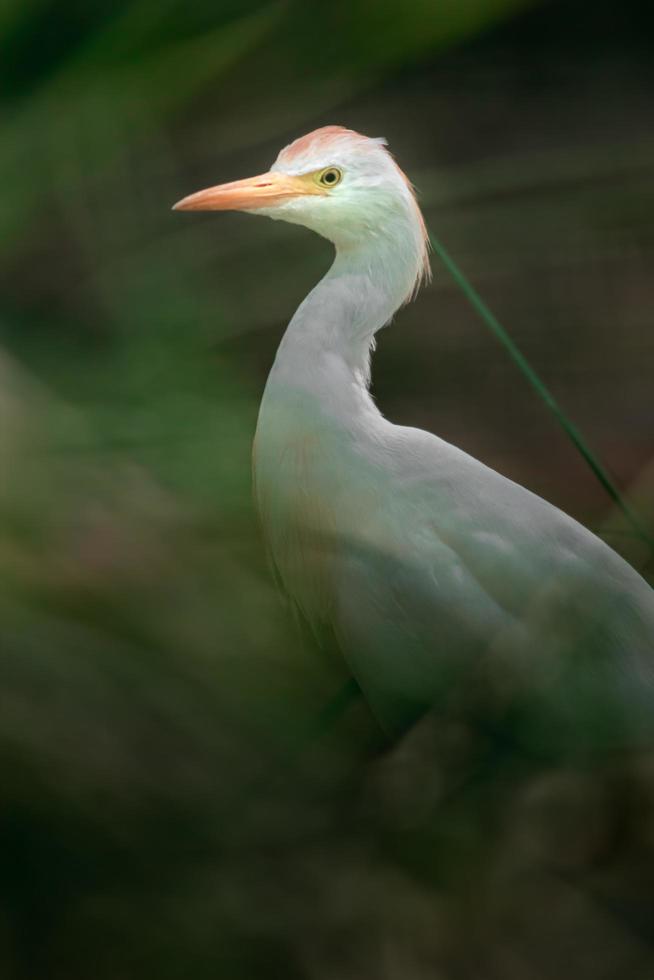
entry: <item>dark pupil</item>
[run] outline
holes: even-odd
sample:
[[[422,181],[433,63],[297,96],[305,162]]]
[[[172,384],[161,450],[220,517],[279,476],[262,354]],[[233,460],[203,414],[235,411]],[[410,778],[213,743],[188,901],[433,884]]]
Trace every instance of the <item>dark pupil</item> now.
[[[335,171],[329,171],[325,173],[324,178],[323,178],[325,182],[330,184],[335,182],[337,178]]]

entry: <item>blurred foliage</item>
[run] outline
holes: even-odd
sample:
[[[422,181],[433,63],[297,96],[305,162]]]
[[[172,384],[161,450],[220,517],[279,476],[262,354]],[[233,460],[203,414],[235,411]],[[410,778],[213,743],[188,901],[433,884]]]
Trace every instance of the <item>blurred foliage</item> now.
[[[642,124],[651,108],[652,71],[641,40],[652,11],[638,4],[547,4],[514,0],[291,2],[120,0],[107,4],[46,0],[5,0],[0,7],[0,325],[1,827],[0,974],[3,978],[350,977],[646,978],[651,975],[652,761],[648,758],[536,758],[520,748],[520,719],[501,730],[465,713],[425,720],[403,743],[379,755],[380,735],[361,700],[327,725],[321,711],[347,679],[343,667],[300,636],[269,579],[250,500],[249,450],[262,385],[285,320],[327,263],[329,248],[296,230],[231,215],[215,220],[170,214],[171,202],[200,186],[260,169],[297,133],[334,120],[386,136],[422,189],[429,220],[453,248],[648,517],[652,519],[651,282],[654,147]],[[393,417],[431,427],[597,526],[607,517],[603,495],[442,276],[383,341],[377,360],[376,393]],[[611,540],[644,569],[647,556],[610,514]]]

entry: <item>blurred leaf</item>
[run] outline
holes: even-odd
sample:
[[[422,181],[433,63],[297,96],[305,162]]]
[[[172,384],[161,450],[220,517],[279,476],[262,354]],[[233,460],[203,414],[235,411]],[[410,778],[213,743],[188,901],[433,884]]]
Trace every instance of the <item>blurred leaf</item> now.
[[[535,0],[441,0],[437,3],[427,0],[387,0],[383,4],[373,0],[355,0],[347,4],[337,4],[331,11],[319,42],[317,33],[313,33],[312,44],[306,44],[304,59],[326,68],[338,61],[351,73],[356,71],[387,69],[423,56],[426,52],[444,48],[475,34],[532,5]]]

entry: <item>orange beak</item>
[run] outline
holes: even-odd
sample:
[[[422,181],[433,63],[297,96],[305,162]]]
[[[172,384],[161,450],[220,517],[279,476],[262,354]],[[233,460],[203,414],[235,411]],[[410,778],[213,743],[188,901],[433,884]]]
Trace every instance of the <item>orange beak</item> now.
[[[298,197],[312,195],[324,196],[326,191],[315,183],[311,174],[294,176],[275,172],[270,172],[265,174],[208,188],[188,196],[179,201],[173,206],[173,210],[196,210],[200,211],[219,210],[252,210],[273,206]]]

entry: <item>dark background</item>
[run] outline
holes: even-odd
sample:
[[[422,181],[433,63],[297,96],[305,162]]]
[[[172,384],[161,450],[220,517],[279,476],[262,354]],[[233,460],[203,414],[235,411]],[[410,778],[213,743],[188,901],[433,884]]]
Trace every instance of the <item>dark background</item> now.
[[[332,122],[385,137],[417,186],[429,227],[450,250],[590,442],[646,525],[654,525],[654,276],[653,14],[651,4],[472,0],[332,3],[138,0],[100,4],[5,0],[0,9],[0,634],[2,677],[0,713],[0,975],[4,978],[369,978],[644,980],[652,975],[652,763],[650,757],[543,761],[504,752],[456,720],[424,726],[380,756],[376,730],[363,705],[321,715],[344,678],[299,636],[268,575],[250,499],[249,454],[260,393],[286,321],[330,262],[330,246],[302,229],[240,215],[173,215],[172,202],[203,186],[264,171],[290,139]],[[372,372],[377,403],[392,420],[430,428],[597,529],[647,575],[653,556],[631,533],[564,434],[434,258],[434,281],[381,337]]]

